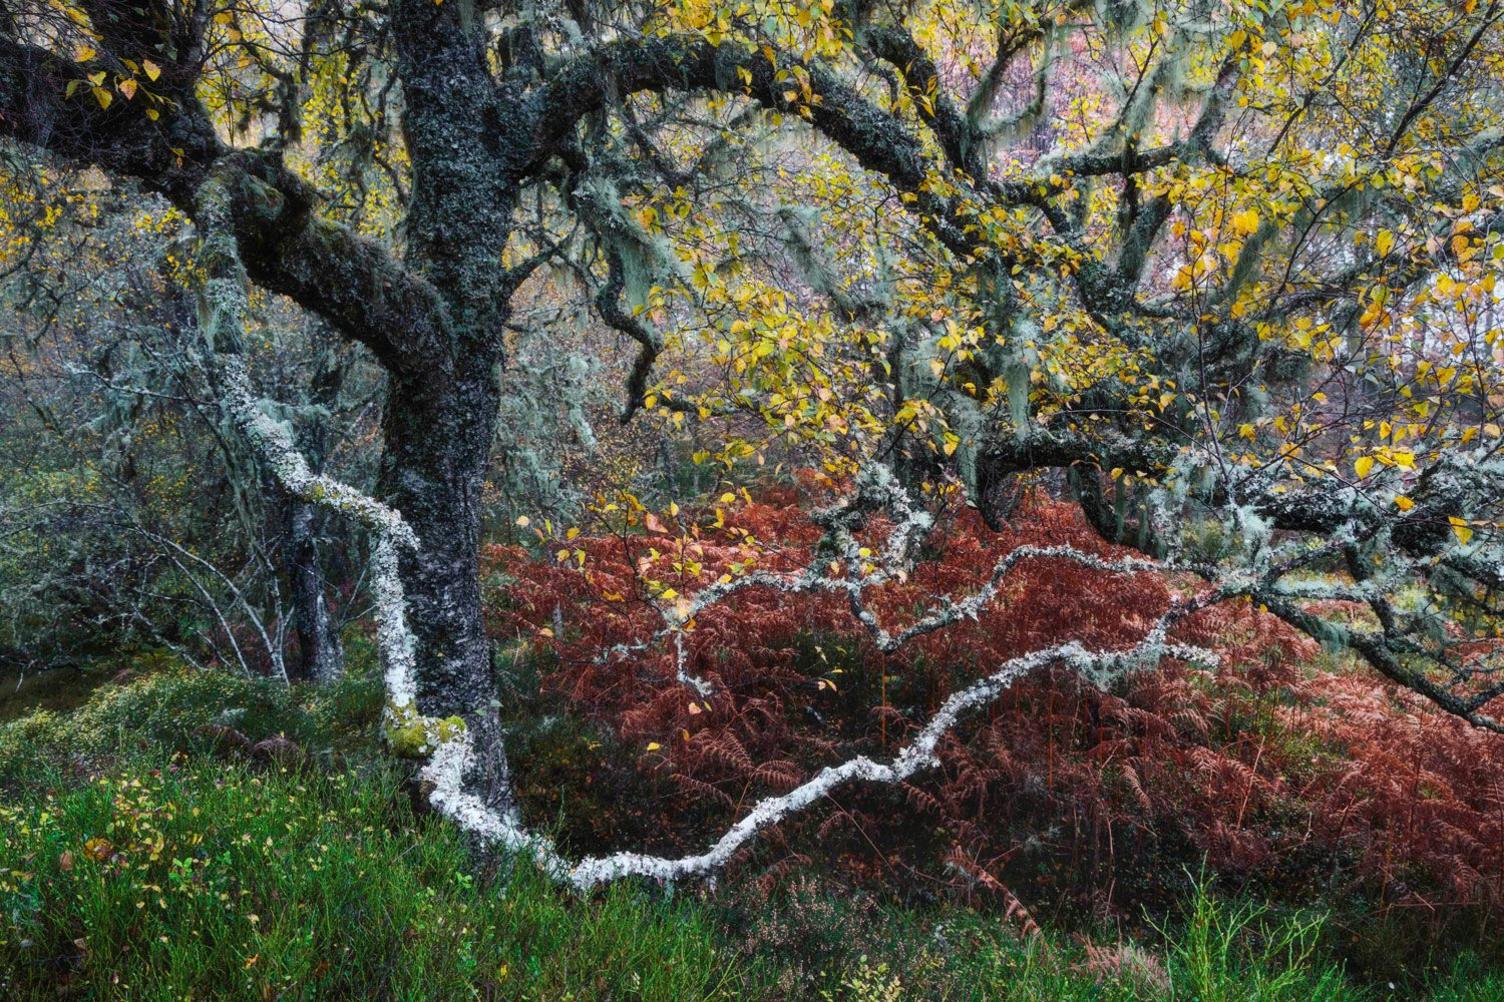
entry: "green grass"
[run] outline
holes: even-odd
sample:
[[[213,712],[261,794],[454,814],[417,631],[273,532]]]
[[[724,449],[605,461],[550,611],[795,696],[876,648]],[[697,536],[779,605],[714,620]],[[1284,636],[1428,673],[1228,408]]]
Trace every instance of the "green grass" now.
[[[0,949],[0,995],[51,998],[61,983],[104,997],[331,997],[459,998],[488,989],[519,998],[590,998],[693,999],[727,996],[734,986],[730,960],[693,910],[619,889],[585,905],[566,900],[523,867],[487,880],[476,876],[465,845],[454,829],[413,817],[397,777],[390,772],[264,773],[203,759],[169,761],[150,771],[101,778],[0,809],[7,836],[0,858],[0,904],[5,920]]]
[[[806,872],[764,894],[750,881],[678,891],[624,885],[583,901],[560,891],[527,866],[478,861],[453,827],[414,812],[406,778],[371,740],[381,693],[363,673],[325,691],[165,670],[126,686],[107,685],[71,714],[40,712],[0,728],[0,998],[740,999],[1172,1000],[1306,1002],[1417,997],[1380,986],[1356,987],[1320,951],[1322,920],[1315,914],[1274,915],[1255,902],[1220,901],[1204,883],[1154,946],[1104,941],[1091,949],[1055,933],[1025,938],[993,911],[945,904],[920,909],[884,902]],[[303,768],[271,767],[224,755],[199,729],[228,720],[253,740],[281,732],[299,741],[309,755]],[[1504,974],[1465,960],[1428,988],[1437,1001],[1504,999]]]
[[[1264,906],[1249,901],[1223,902],[1212,897],[1203,879],[1188,904],[1181,929],[1167,935],[1172,988],[1182,996],[1205,1002],[1232,1002],[1250,998],[1276,1000],[1331,1002],[1358,997],[1335,966],[1322,963],[1317,949],[1324,920],[1322,916],[1298,913],[1275,921]]]

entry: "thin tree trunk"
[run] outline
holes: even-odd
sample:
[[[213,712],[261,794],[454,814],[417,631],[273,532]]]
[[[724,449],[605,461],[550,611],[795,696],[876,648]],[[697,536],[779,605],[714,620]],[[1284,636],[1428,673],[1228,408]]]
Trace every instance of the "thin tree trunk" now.
[[[344,654],[339,633],[328,604],[328,583],[318,542],[319,534],[326,522],[317,504],[290,497],[288,511],[288,565],[296,633],[299,645],[298,678],[325,684],[343,675]],[[312,333],[323,343],[312,381],[312,400],[323,412],[301,429],[297,442],[313,473],[322,474],[327,455],[327,428],[323,413],[334,413],[345,374],[345,359],[337,340],[317,322]]]
[[[342,674],[344,663],[343,648],[326,600],[326,583],[318,551],[316,530],[320,521],[318,509],[310,503],[294,500],[289,507],[289,568],[296,633],[299,645],[298,678],[319,683],[332,682]]]

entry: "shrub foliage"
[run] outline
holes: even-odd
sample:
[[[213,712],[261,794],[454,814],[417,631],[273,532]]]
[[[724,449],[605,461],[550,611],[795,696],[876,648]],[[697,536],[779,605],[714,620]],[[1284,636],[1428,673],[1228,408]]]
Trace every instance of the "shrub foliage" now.
[[[1214,675],[1172,661],[1104,693],[1062,674],[1036,676],[1014,687],[987,716],[946,741],[942,768],[895,794],[860,791],[844,796],[819,817],[787,828],[764,853],[776,872],[817,852],[839,860],[856,875],[932,888],[936,879],[973,887],[981,870],[1027,896],[1064,893],[1091,912],[1127,914],[1185,891],[1185,863],[1203,859],[1216,875],[1287,896],[1318,892],[1390,909],[1499,909],[1504,881],[1504,794],[1499,743],[1318,646],[1246,603],[1209,609],[1183,627],[1181,639],[1218,650],[1224,659]],[[792,490],[772,490],[741,505],[680,515],[678,526],[649,518],[647,532],[600,532],[539,556],[518,545],[491,548],[492,633],[510,645],[502,666],[542,665],[542,685],[559,707],[591,725],[565,741],[524,739],[522,793],[534,810],[563,811],[567,833],[583,850],[646,843],[662,850],[695,848],[759,795],[789,788],[824,763],[894,751],[947,695],[1003,660],[1074,637],[1089,647],[1124,646],[1136,640],[1182,583],[1152,573],[1109,577],[1057,559],[1025,560],[981,617],[929,635],[892,657],[877,653],[840,598],[749,589],[703,611],[683,635],[682,666],[672,637],[631,651],[663,625],[657,604],[746,569],[756,541],[760,570],[802,568],[819,533],[808,517],[809,499]],[[941,595],[965,596],[1013,547],[1067,544],[1108,557],[1118,554],[1085,524],[1077,507],[1040,494],[1029,499],[1002,533],[990,532],[969,509],[951,511],[937,547],[906,581],[891,583],[868,600],[890,626],[901,625]],[[680,667],[714,687],[704,698],[679,678]],[[571,798],[595,808],[571,819]]]

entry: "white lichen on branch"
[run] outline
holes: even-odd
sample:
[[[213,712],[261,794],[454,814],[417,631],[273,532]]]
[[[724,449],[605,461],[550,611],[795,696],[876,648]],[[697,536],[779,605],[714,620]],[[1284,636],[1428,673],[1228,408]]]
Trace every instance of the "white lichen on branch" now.
[[[1168,628],[1201,603],[1192,601],[1174,603],[1134,647],[1093,653],[1074,641],[1016,657],[949,697],[893,759],[882,763],[863,756],[824,768],[788,793],[761,799],[703,853],[674,858],[627,852],[569,862],[546,837],[529,832],[515,812],[495,810],[466,786],[475,758],[473,736],[458,716],[440,720],[423,716],[416,707],[416,645],[409,627],[399,565],[399,549],[416,549],[419,542],[399,512],[330,477],[314,475],[285,426],[271,419],[255,394],[241,348],[248,309],[245,275],[229,224],[227,191],[213,178],[201,190],[195,219],[201,231],[200,262],[207,277],[200,290],[200,322],[210,346],[206,360],[228,415],[281,486],[292,495],[356,520],[371,533],[378,637],[387,692],[386,727],[395,752],[426,760],[419,773],[433,808],[488,845],[533,857],[546,874],[581,891],[633,875],[668,882],[713,874],[762,831],[813,806],[838,788],[853,783],[896,784],[937,763],[938,744],[967,714],[988,705],[1016,681],[1050,664],[1062,664],[1098,684],[1168,656],[1214,661],[1211,653],[1167,642]],[[905,575],[915,548],[933,526],[932,516],[912,502],[888,469],[876,466],[864,476],[853,496],[816,516],[826,527],[825,547],[803,571],[793,575],[755,574],[710,587],[665,618],[666,626],[648,644],[674,633],[679,680],[707,695],[709,686],[685,672],[682,645],[685,624],[699,612],[748,587],[769,587],[788,592],[845,591],[854,615],[889,653],[917,636],[979,613],[1014,566],[1028,558],[1064,558],[1110,573],[1128,573],[1156,568],[1151,562],[1133,559],[1112,561],[1068,547],[1021,547],[1000,560],[985,586],[967,598],[939,604],[910,626],[890,634],[865,606],[864,591]],[[867,513],[883,509],[894,523],[883,552],[869,563],[854,533]],[[839,576],[829,571],[833,551],[847,571]],[[612,648],[612,654],[646,648],[645,644]]]
[[[297,447],[288,426],[271,418],[254,389],[243,351],[249,307],[246,275],[231,226],[230,197],[222,179],[213,176],[200,187],[194,217],[200,234],[196,260],[205,277],[198,291],[199,328],[206,342],[204,361],[225,413],[251,446],[259,461],[289,495],[354,520],[371,534],[371,568],[378,642],[387,694],[386,730],[394,745],[406,748],[435,748],[455,736],[455,720],[441,721],[421,716],[416,708],[416,641],[408,626],[398,550],[416,551],[418,539],[400,513],[351,486],[324,475],[316,475]]]
[[[1203,603],[1196,601],[1175,604],[1132,648],[1092,652],[1074,641],[1010,659],[990,674],[949,697],[910,742],[893,759],[881,763],[863,755],[823,769],[790,792],[760,800],[703,853],[675,858],[627,852],[569,862],[548,841],[486,807],[480,797],[465,791],[462,780],[470,765],[470,744],[467,736],[439,747],[422,773],[433,788],[429,801],[443,814],[495,846],[530,856],[554,878],[582,892],[625,877],[640,877],[669,882],[707,876],[722,868],[761,831],[813,806],[838,788],[855,782],[895,785],[938,763],[938,744],[970,713],[989,705],[1018,680],[1053,663],[1065,666],[1099,685],[1127,673],[1149,667],[1165,656],[1216,664],[1216,655],[1206,650],[1167,642],[1168,628]]]
[[[556,879],[582,891],[629,876],[669,882],[707,876],[722,868],[760,832],[813,806],[838,788],[852,783],[897,784],[938,763],[939,743],[970,713],[990,705],[1016,681],[1048,665],[1059,664],[1099,687],[1168,656],[1215,665],[1215,653],[1168,641],[1171,625],[1224,595],[1214,592],[1173,602],[1136,645],[1122,650],[1091,651],[1074,641],[1011,658],[987,676],[951,695],[892,760],[881,762],[862,756],[825,768],[789,792],[760,800],[704,852],[679,858],[627,852],[569,862],[547,839],[527,831],[520,823],[488,809],[480,797],[466,791],[463,780],[471,764],[469,738],[445,744],[431,757],[422,777],[432,785],[431,804],[493,845],[529,856]],[[673,635],[678,680],[704,694],[704,682],[686,673],[682,646],[687,620],[739,592],[759,586],[789,593],[839,591],[850,595],[854,613],[885,652],[892,652],[917,637],[976,614],[994,598],[1008,572],[1027,559],[1065,559],[1106,573],[1125,574],[1167,569],[1152,561],[1137,558],[1109,559],[1068,546],[1018,548],[1000,559],[985,585],[967,598],[940,603],[910,626],[892,635],[864,605],[864,590],[900,576],[916,542],[932,526],[927,512],[919,514],[887,470],[866,477],[864,485],[878,485],[884,509],[892,512],[895,526],[881,557],[866,572],[839,578],[828,573],[828,557],[817,555],[802,571],[786,574],[758,573],[707,587],[672,614],[664,613],[665,626],[643,643],[613,646],[608,655],[644,649]],[[840,551],[856,545],[847,516],[864,502],[858,493],[820,514]]]

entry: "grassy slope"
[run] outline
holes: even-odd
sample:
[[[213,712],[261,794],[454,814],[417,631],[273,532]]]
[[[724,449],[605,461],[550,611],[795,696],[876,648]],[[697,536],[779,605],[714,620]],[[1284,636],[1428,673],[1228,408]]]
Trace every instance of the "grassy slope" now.
[[[1047,936],[1024,942],[996,916],[954,906],[923,912],[851,901],[806,876],[768,897],[738,889],[670,896],[649,888],[620,887],[585,902],[562,896],[530,870],[501,863],[478,867],[453,828],[415,815],[401,775],[376,750],[372,737],[382,695],[371,680],[359,675],[326,692],[295,691],[227,677],[166,672],[102,689],[71,714],[37,713],[0,727],[0,994],[7,998],[380,998],[695,999],[699,998],[1342,999],[1366,997],[1317,957],[1312,921],[1267,922],[1256,908],[1228,906],[1202,896],[1158,954],[1130,946],[1090,952]],[[280,766],[225,754],[203,726],[229,723],[253,739],[284,733],[309,756],[302,766]],[[1504,999],[1504,981],[1463,970],[1432,992],[1437,999]]]

